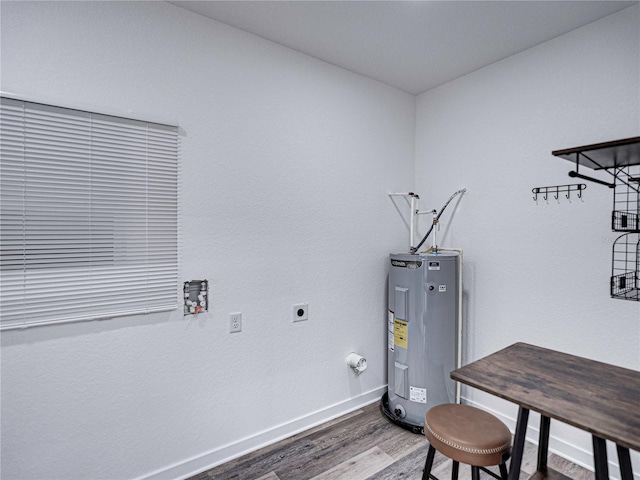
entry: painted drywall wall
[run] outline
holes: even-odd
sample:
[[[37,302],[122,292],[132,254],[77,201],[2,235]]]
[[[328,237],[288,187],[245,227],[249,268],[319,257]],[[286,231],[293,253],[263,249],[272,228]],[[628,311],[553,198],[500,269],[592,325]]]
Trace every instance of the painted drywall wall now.
[[[582,198],[533,200],[532,187],[577,183],[567,175],[573,164],[552,156],[550,151],[635,136],[640,132],[640,13],[637,5],[420,95],[417,100],[416,189],[423,197],[423,208],[439,208],[453,191],[466,186],[468,193],[442,216],[441,244],[464,248],[464,307],[465,321],[464,362],[473,361],[519,340],[634,369],[640,369],[640,304],[608,298],[612,243],[619,234],[610,231],[612,196],[610,189],[589,182]],[[582,464],[591,464],[590,436],[556,422],[552,424],[552,448]],[[517,407],[465,387],[462,394],[468,401],[494,410],[514,426]],[[617,462],[614,450],[609,459]],[[529,425],[538,426],[533,417]]]
[[[144,119],[177,123],[181,130],[181,280],[208,278],[210,282],[210,313],[184,319],[181,312],[2,332],[2,475],[3,479],[74,479],[178,478],[381,397],[386,385],[386,258],[389,252],[406,247],[407,231],[387,192],[412,190],[414,175],[415,98],[410,95],[162,2],[2,2],[2,90],[43,102]],[[352,350],[367,357],[368,369],[358,377],[346,365],[345,359]],[[309,303],[309,321],[292,323],[292,304]],[[228,334],[229,312],[243,313],[243,332]]]

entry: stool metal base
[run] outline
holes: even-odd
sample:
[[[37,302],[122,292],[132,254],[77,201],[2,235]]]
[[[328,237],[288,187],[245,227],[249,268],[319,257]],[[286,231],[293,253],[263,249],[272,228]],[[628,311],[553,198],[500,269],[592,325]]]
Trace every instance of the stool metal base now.
[[[480,469],[498,480],[507,480],[508,472],[505,463],[508,457],[503,457],[503,461],[499,466],[500,472],[500,476],[484,467],[471,465],[472,480],[480,480]],[[431,474],[433,463],[435,457],[436,449],[430,444],[423,473],[422,480],[441,480]],[[453,460],[452,469],[452,473],[451,480],[457,480],[458,478],[459,462]]]

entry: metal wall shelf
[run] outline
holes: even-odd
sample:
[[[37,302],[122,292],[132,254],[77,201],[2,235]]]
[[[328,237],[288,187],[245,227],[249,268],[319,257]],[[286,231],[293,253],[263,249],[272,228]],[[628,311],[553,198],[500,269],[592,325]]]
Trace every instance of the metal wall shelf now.
[[[634,137],[625,139],[554,151],[551,154],[578,163],[583,166],[596,170],[603,169],[612,169],[635,165],[640,165],[640,137]]]
[[[569,176],[583,179],[613,188],[613,204],[611,220],[612,231],[627,232],[614,241],[612,256],[612,272],[610,290],[612,298],[640,301],[640,136],[613,141],[553,151],[552,155],[575,162],[575,171],[569,172]],[[604,171],[612,177],[611,182],[581,174],[578,169],[582,167]]]

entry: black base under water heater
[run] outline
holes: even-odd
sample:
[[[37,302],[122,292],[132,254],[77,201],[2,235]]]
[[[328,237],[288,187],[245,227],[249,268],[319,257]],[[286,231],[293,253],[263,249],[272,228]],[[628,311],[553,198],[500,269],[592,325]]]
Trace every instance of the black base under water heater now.
[[[381,401],[381,410],[392,422],[417,433],[423,433],[425,415],[428,409],[439,404],[456,402],[456,385],[449,375],[456,367],[459,296],[459,255],[454,252],[439,252],[421,255],[409,254],[390,254],[388,301],[388,389]]]

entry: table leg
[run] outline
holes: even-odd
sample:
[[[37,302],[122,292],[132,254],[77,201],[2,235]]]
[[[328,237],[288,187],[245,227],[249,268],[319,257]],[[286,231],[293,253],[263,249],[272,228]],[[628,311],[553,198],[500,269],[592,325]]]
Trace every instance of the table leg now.
[[[508,480],[519,480],[523,454],[529,413],[529,410],[521,406],[519,408],[518,416],[513,443],[512,455],[510,464]]]
[[[606,446],[606,440],[596,436],[592,435],[593,446],[594,456],[595,478],[597,480],[605,480],[609,478],[608,470],[608,466]]]
[[[633,474],[630,457],[629,449],[616,445],[617,449],[620,468],[621,476],[621,480],[633,480]]]
[[[541,414],[540,424],[538,454],[537,471],[545,470],[547,468],[548,450],[549,441],[550,425],[550,418]]]

